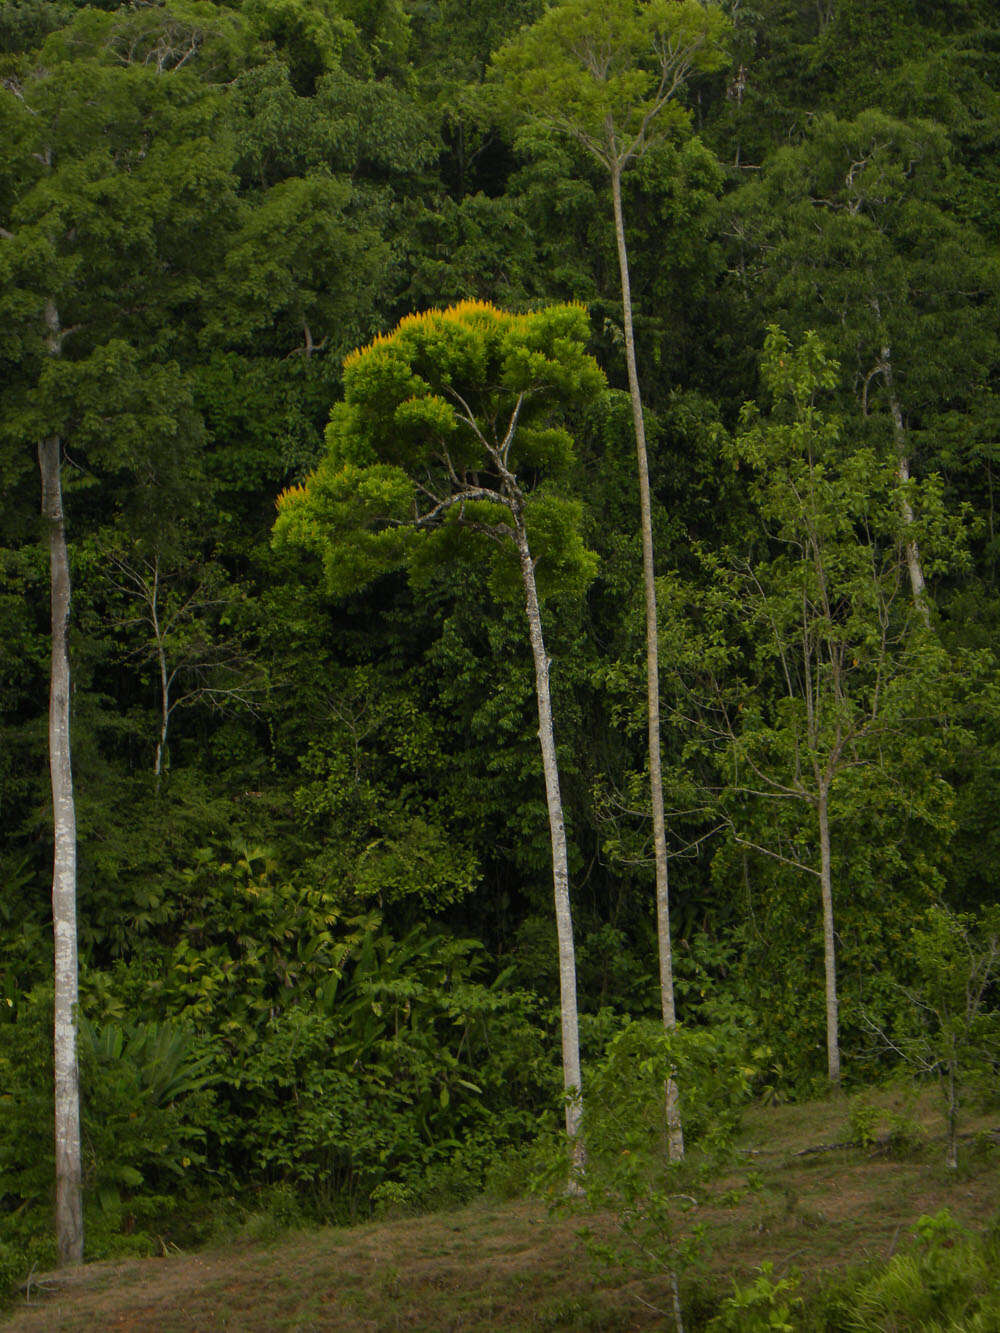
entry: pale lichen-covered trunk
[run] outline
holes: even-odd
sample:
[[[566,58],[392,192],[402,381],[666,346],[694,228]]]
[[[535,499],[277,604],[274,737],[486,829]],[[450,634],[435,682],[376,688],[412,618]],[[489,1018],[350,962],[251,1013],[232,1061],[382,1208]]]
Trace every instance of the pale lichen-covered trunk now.
[[[38,453],[42,487],[42,512],[48,531],[51,579],[51,650],[49,748],[53,810],[54,856],[52,895],[54,938],[54,1081],[56,1194],[55,1213],[58,1252],[60,1264],[80,1263],[83,1251],[79,1095],[77,1053],[77,1015],[76,832],[70,749],[70,678],[67,637],[70,602],[70,580],[62,504],[59,438],[51,437],[40,443]]]
[[[880,363],[890,409],[896,457],[896,476],[901,488],[900,511],[903,524],[905,556],[914,605],[925,625],[929,624],[930,616],[918,544],[912,533],[915,520],[913,510],[906,493],[906,485],[910,479],[910,471],[905,429],[901,405],[896,394],[889,345],[883,345],[880,354]]]
[[[946,1166],[950,1169],[958,1169],[957,1155],[958,1093],[956,1075],[957,1053],[953,1032],[949,1039],[949,1054],[947,1064],[946,1119],[947,1123],[946,1144]]]
[[[826,1038],[828,1061],[828,1076],[832,1085],[840,1085],[839,1016],[836,971],[836,956],[832,890],[831,856],[829,822],[828,789],[822,782],[818,790],[817,804],[820,850],[820,875],[823,923],[826,1019]]]
[[[627,371],[636,443],[640,501],[640,518],[645,606],[648,744],[656,885],[656,906],[662,1021],[668,1031],[676,1026],[669,905],[669,886],[662,784],[659,692],[658,630],[649,474],[643,411],[637,373],[628,262],[621,195],[621,171],[613,168],[611,174],[614,217],[620,273]],[[680,1160],[684,1154],[683,1134],[676,1083],[670,1078],[666,1090],[666,1114],[670,1160]]]
[[[161,685],[161,715],[160,732],[155,751],[154,764],[154,773],[158,786],[163,773],[164,761],[167,751],[167,745],[170,711],[169,684],[162,648],[158,643],[157,647],[158,663]]]
[[[168,671],[163,632],[160,623],[158,607],[159,581],[159,559],[157,555],[154,563],[149,602],[149,613],[155,641],[155,647],[160,685],[161,722],[160,733],[155,753],[154,772],[158,789],[167,755],[167,743],[171,709],[170,691],[171,687],[171,677]]]
[[[538,733],[542,757],[551,842],[555,911],[558,945],[563,1074],[566,1099],[566,1128],[576,1169],[582,1168],[584,1151],[581,1135],[582,1098],[574,942],[569,891],[568,857],[550,698],[549,663],[545,648],[532,559],[520,507],[517,503],[513,508],[514,536],[519,556],[534,666],[539,727]]]

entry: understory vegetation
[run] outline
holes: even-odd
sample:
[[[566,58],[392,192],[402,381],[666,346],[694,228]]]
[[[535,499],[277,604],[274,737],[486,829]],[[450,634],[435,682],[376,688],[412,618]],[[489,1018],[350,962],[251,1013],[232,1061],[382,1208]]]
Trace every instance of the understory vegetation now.
[[[0,37],[0,1298],[56,1264],[53,1026],[65,1028],[50,892],[60,818],[48,771],[58,526],[66,539],[75,875],[84,1257],[142,1257],[301,1226],[395,1225],[425,1214],[548,1193],[568,1211],[544,1223],[564,1238],[584,1228],[609,1301],[560,1290],[505,1326],[617,1328],[646,1316],[700,1329],[991,1329],[999,1326],[995,1119],[1000,1099],[1000,674],[995,461],[1000,465],[1000,25],[988,0],[560,0],[128,0],[1,0]],[[842,1166],[891,1161],[921,1200],[867,1247],[831,1225],[843,1262],[811,1246],[736,1247],[732,1235],[814,1225],[752,1140],[760,1115],[791,1173],[807,1147]],[[896,1179],[854,1199],[877,1211]],[[443,1327],[432,1300],[407,1326]],[[407,1316],[387,1276],[385,1319]],[[793,1118],[826,1098],[827,1125]]]

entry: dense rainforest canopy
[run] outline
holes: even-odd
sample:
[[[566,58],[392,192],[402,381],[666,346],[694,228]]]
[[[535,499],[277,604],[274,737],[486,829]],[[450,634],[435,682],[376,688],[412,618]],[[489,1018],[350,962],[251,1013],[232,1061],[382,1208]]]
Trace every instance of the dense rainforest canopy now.
[[[587,392],[561,385],[565,420],[526,439],[519,461],[543,609],[568,856],[584,1072],[626,1022],[660,1014],[639,500],[615,219],[607,159],[512,92],[542,0],[2,0],[0,19],[0,1192],[4,1240],[47,1252],[52,1170],[52,818],[47,753],[50,609],[38,449],[58,439],[71,582],[72,760],[76,800],[80,1050],[88,1252],[198,1225],[214,1200],[284,1189],[319,1217],[364,1214],[378,1198],[462,1195],[560,1111],[558,954],[532,650],[517,569],[486,532],[445,527],[420,544],[371,525],[392,384],[363,393],[349,355],[417,313],[471,301],[522,314],[563,306],[589,335]],[[687,61],[665,114],[619,179],[650,476],[676,1016],[682,1027],[725,1032],[761,1087],[792,1097],[831,1075],[831,1039],[846,1082],[879,1072],[922,955],[911,933],[937,909],[974,919],[993,903],[1000,842],[999,483],[1000,453],[1000,24],[984,0],[725,0],[713,9],[713,58]],[[272,542],[278,494],[350,462],[356,485],[336,493],[337,542]],[[396,412],[391,462],[423,482],[419,432],[455,411],[471,363],[443,348],[440,395]],[[657,87],[655,61],[640,41],[610,54],[630,134]]]

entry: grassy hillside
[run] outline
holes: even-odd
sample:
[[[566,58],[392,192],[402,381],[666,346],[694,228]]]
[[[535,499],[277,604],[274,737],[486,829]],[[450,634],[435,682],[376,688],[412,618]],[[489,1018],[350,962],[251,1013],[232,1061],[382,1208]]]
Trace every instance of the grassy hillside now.
[[[98,1328],[183,1333],[207,1330],[412,1330],[629,1329],[670,1327],[668,1281],[608,1267],[591,1256],[578,1236],[581,1217],[552,1216],[539,1201],[483,1202],[429,1216],[389,1219],[346,1229],[286,1233],[265,1243],[242,1236],[225,1246],[198,1253],[90,1265],[68,1275],[33,1275],[26,1293],[2,1325],[10,1333],[81,1333]],[[911,1247],[910,1230],[919,1217],[947,1208],[958,1222],[981,1231],[1000,1204],[1000,1160],[989,1119],[969,1123],[978,1136],[963,1143],[965,1159],[957,1172],[945,1171],[936,1104],[932,1099],[906,1109],[885,1095],[871,1100],[867,1117],[843,1099],[789,1107],[755,1108],[747,1114],[742,1151],[757,1187],[732,1205],[698,1212],[706,1227],[703,1267],[682,1277],[689,1330],[703,1327],[736,1281],[747,1282],[762,1262],[774,1263],[774,1277],[800,1269],[803,1295],[858,1265],[879,1263]],[[886,1129],[905,1122],[916,1141],[893,1145],[877,1141]],[[838,1147],[862,1126],[875,1141],[867,1146]],[[614,1218],[587,1219],[597,1235],[614,1236]]]

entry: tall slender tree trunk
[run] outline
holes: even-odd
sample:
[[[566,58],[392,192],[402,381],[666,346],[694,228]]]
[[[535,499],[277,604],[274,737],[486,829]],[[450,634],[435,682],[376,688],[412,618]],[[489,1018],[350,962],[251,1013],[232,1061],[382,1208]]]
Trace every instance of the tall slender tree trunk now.
[[[904,531],[904,549],[914,605],[925,625],[930,624],[930,615],[918,544],[912,533],[914,514],[905,492],[905,485],[910,479],[910,472],[905,429],[901,407],[895,389],[890,348],[887,344],[880,348],[880,363],[890,409],[896,457],[896,473],[899,484],[904,488],[900,502],[900,509]]]
[[[154,773],[158,791],[163,771],[167,749],[167,744],[170,712],[169,693],[169,686],[162,646],[158,644],[157,649],[159,670],[161,686],[161,715],[160,732],[155,751],[154,764]]]
[[[628,260],[621,195],[621,168],[613,165],[611,172],[614,218],[620,273],[627,370],[637,452],[646,631],[646,653],[648,744],[656,884],[656,905],[662,1021],[668,1032],[676,1026],[669,905],[669,886],[662,785],[658,654],[658,630],[649,474],[643,411],[637,373]],[[685,1155],[677,1085],[671,1077],[666,1087],[666,1114],[670,1160],[679,1160]]]
[[[515,539],[519,556],[534,665],[539,726],[538,733],[542,756],[552,852],[554,895],[558,945],[563,1074],[566,1099],[565,1121],[576,1170],[583,1169],[584,1147],[580,1131],[582,1112],[582,1089],[580,1065],[575,956],[569,889],[568,859],[550,698],[549,663],[545,648],[532,559],[519,502],[513,509]]]
[[[51,436],[38,446],[42,491],[42,514],[48,530],[51,590],[51,659],[49,725],[49,753],[53,808],[54,854],[52,893],[54,936],[54,1079],[56,1192],[55,1213],[58,1252],[60,1264],[80,1263],[83,1252],[83,1235],[77,1033],[78,974],[76,908],[76,832],[70,748],[70,677],[67,636],[70,601],[70,580],[61,491],[60,440]]]
[[[676,1269],[671,1268],[669,1275],[675,1329],[675,1333],[685,1333],[685,1328],[683,1320],[683,1312],[681,1303],[678,1278]]]
[[[958,1099],[956,1083],[956,1052],[953,1034],[949,1043],[950,1047],[947,1065],[947,1105],[946,1166],[950,1169],[957,1169],[957,1137]]]
[[[168,670],[164,642],[164,636],[160,624],[158,610],[159,572],[159,559],[158,554],[154,557],[152,584],[149,599],[149,608],[151,624],[153,629],[160,686],[161,722],[159,739],[155,750],[154,773],[158,791],[163,770],[167,760],[167,748],[168,732],[171,712],[170,695],[171,678]]]
[[[836,972],[836,955],[833,908],[829,816],[829,792],[826,784],[820,783],[817,803],[820,849],[820,869],[824,946],[826,1025],[826,1038],[828,1061],[828,1076],[831,1084],[840,1085],[839,1017]]]

